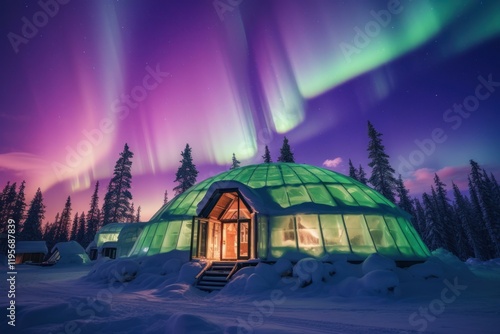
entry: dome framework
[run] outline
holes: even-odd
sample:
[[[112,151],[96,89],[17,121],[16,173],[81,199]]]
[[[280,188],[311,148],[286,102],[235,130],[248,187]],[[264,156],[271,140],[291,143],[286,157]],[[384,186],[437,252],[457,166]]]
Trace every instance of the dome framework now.
[[[288,163],[271,163],[240,167],[217,175],[197,184],[165,205],[152,217],[131,251],[130,255],[150,255],[176,250],[190,251],[192,258],[203,258],[220,261],[246,260],[250,259],[273,260],[285,256],[300,254],[320,258],[330,255],[343,254],[350,260],[361,260],[373,253],[379,253],[398,261],[418,261],[427,258],[431,254],[409,221],[410,216],[373,189],[346,176],[329,170],[309,165]]]

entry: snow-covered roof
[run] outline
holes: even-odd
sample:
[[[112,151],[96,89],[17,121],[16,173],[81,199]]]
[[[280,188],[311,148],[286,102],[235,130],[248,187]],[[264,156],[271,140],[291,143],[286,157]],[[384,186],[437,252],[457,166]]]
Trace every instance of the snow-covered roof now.
[[[41,253],[46,254],[48,253],[48,249],[45,241],[18,241],[16,244],[16,253],[18,254],[33,253]]]

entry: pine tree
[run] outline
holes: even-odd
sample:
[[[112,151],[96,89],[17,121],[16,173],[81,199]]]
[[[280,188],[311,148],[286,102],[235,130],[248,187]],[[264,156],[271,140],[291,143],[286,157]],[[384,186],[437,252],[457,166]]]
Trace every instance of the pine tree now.
[[[82,212],[79,218],[78,223],[78,229],[76,235],[76,241],[81,245],[84,247],[88,246],[87,245],[85,238],[86,233],[85,228],[86,225],[85,214],[86,213]]]
[[[494,187],[489,179],[490,178],[485,178],[485,172],[481,170],[477,162],[470,160],[471,168],[470,177],[471,181],[471,188],[474,189],[477,196],[479,210],[477,214],[482,216],[484,222],[490,238],[493,252],[492,256],[496,258],[500,256],[500,216],[497,218],[498,203],[494,203]]]
[[[130,204],[132,199],[132,195],[130,191],[132,178],[131,170],[133,154],[129,149],[128,145],[125,144],[123,152],[120,153],[120,157],[117,161],[114,170],[113,176],[109,183],[102,210],[103,216],[103,225],[106,225],[112,222],[125,222],[130,220]]]
[[[265,152],[263,156],[262,156],[264,164],[265,163],[271,163],[272,161],[269,149],[267,145],[265,147]]]
[[[422,238],[427,235],[426,224],[426,218],[424,209],[421,203],[418,198],[414,198],[413,202],[415,205],[414,211],[415,213],[415,217],[414,226],[417,231]],[[425,240],[423,240],[424,242],[425,244]]]
[[[353,165],[351,160],[350,158],[348,163],[349,167],[349,176],[354,179],[359,181],[358,171]]]
[[[398,197],[397,205],[403,210],[410,214],[412,217],[412,221],[414,225],[416,225],[415,218],[416,220],[416,215],[414,209],[412,201],[409,196],[409,192],[406,188],[402,179],[401,175],[400,174],[398,178],[396,181],[396,193]]]
[[[439,223],[441,225],[443,233],[442,238],[444,243],[439,247],[442,247],[457,255],[458,253],[456,242],[457,241],[457,237],[460,233],[459,227],[454,224],[452,208],[449,201],[445,187],[446,185],[442,182],[437,174],[435,174],[434,179],[436,194],[435,199],[437,208]]]
[[[394,177],[395,170],[390,166],[389,157],[385,152],[385,148],[381,141],[382,134],[376,131],[372,124],[368,121],[368,135],[370,140],[368,145],[369,159],[371,160],[368,166],[372,168],[372,174],[368,181],[375,189],[392,202],[395,203],[394,190],[396,181]]]
[[[163,203],[165,206],[168,202],[169,201],[168,196],[168,190],[165,190]]]
[[[293,163],[295,162],[294,157],[294,155],[291,149],[287,138],[285,137],[284,136],[283,144],[280,150],[280,155],[277,162]]]
[[[232,160],[232,164],[230,168],[230,170],[232,170],[240,167],[240,161],[236,158],[234,153],[233,152]]]
[[[368,181],[366,177],[366,174],[364,170],[360,164],[357,174],[358,176],[358,181],[366,185],[367,185]]]
[[[12,215],[12,219],[18,224],[19,229],[22,229],[22,222],[24,221],[25,215],[25,211],[26,207],[24,189],[25,191],[25,181],[22,181],[21,186],[20,186],[16,197],[13,211]]]
[[[57,227],[55,239],[55,242],[64,242],[68,241],[71,218],[71,213],[72,209],[71,206],[71,199],[69,195],[68,197],[63,210],[60,217],[59,223]]]
[[[2,193],[1,197],[0,218],[0,232],[5,232],[6,230],[8,220],[11,219],[14,213],[14,209],[16,204],[16,199],[17,195],[16,190],[16,183],[11,184],[8,182]],[[16,224],[20,224],[20,222],[16,220]]]
[[[42,222],[45,217],[45,206],[43,203],[43,197],[40,188],[38,188],[28,210],[26,219],[22,230],[19,236],[20,240],[34,241],[38,241],[42,239],[42,229],[41,231]]]
[[[69,240],[76,240],[76,237],[78,229],[79,217],[78,212],[76,212],[74,217],[72,226],[70,235]]]
[[[90,243],[93,239],[96,233],[100,226],[100,216],[98,191],[99,189],[99,181],[96,181],[94,192],[91,198],[90,204],[90,208],[87,214],[87,225],[85,241],[86,243]]]
[[[436,191],[435,193],[434,187],[431,187],[432,194],[430,196],[426,193],[422,194],[423,203],[425,211],[426,229],[427,233],[424,238],[425,238],[425,242],[428,246],[430,250],[434,250],[446,246],[446,241],[445,236],[446,232],[439,218],[439,214],[436,196]]]
[[[196,177],[198,176],[198,172],[192,158],[190,145],[186,143],[186,146],[183,152],[181,152],[182,160],[180,161],[181,165],[178,169],[174,182],[177,182],[178,184],[174,189],[175,195],[178,195],[184,192],[191,187],[196,183]]]
[[[135,218],[135,222],[140,222],[141,216],[140,217],[141,211],[141,206],[138,206],[137,211],[136,217]]]
[[[132,223],[134,222],[135,216],[135,212],[134,203],[132,202],[130,207],[130,211],[129,218],[127,222]]]
[[[466,257],[472,256],[479,259],[485,260],[489,257],[487,239],[485,239],[481,230],[477,228],[477,225],[475,224],[472,212],[472,206],[469,200],[463,196],[456,184],[452,183],[453,190],[454,194],[455,204],[454,204],[457,217],[458,220],[462,226],[466,238],[472,250],[471,254]]]

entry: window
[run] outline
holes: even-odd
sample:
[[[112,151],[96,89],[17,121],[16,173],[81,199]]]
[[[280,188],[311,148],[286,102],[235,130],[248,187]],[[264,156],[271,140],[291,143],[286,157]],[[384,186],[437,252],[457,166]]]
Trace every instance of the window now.
[[[362,215],[344,215],[344,219],[349,241],[353,252],[358,253],[365,255],[377,252],[376,251],[372,241],[364,219]]]
[[[351,252],[348,241],[346,232],[344,226],[343,220],[341,215],[328,215],[320,215],[320,221],[324,240],[325,248],[328,253],[347,253]]]

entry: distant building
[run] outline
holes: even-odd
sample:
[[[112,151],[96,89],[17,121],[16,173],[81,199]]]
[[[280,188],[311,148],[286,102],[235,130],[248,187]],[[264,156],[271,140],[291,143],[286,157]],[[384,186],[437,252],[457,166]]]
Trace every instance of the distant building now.
[[[45,257],[48,253],[48,249],[45,241],[17,241],[15,249],[16,253],[16,264],[29,263],[42,263]]]

